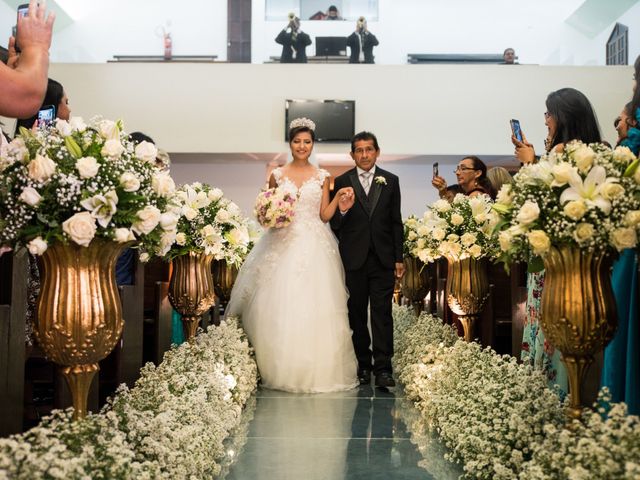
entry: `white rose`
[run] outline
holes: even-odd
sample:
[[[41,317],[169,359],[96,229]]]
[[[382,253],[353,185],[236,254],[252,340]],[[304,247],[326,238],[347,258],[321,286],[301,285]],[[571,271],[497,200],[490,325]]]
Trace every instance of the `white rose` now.
[[[473,257],[475,258],[479,258],[482,254],[482,250],[480,246],[476,244],[475,244],[468,248],[468,250],[469,254]]]
[[[409,231],[408,235],[407,236],[408,240],[411,241],[412,241],[419,237],[415,231]]]
[[[537,203],[527,200],[522,206],[516,217],[518,222],[524,225],[529,225],[539,218],[540,210]]]
[[[613,157],[614,161],[619,162],[617,163],[627,164],[636,159],[632,152],[628,147],[622,146],[617,146],[613,151]]]
[[[446,237],[448,242],[457,242],[461,239],[460,238],[457,234],[453,233],[451,233]]]
[[[426,240],[423,238],[419,238],[417,242],[416,243],[417,248],[421,249],[425,248],[426,244]]]
[[[69,136],[73,133],[73,129],[69,122],[65,120],[61,119],[56,119],[55,127],[62,136],[65,137]]]
[[[160,242],[159,256],[163,256],[167,254],[176,240],[176,231],[171,231],[169,232],[164,232],[161,237]]]
[[[155,192],[160,196],[165,197],[175,191],[175,185],[174,181],[171,177],[168,172],[163,172],[157,174],[153,176],[152,181],[152,187]]]
[[[592,224],[583,222],[577,225],[575,229],[573,234],[573,238],[580,244],[592,238],[595,232],[594,226]]]
[[[37,154],[35,158],[28,165],[28,171],[29,177],[38,182],[43,182],[49,179],[55,172],[56,168],[56,164],[54,161],[47,157]]]
[[[438,200],[433,204],[433,208],[440,212],[446,212],[450,210],[451,210],[451,206],[449,202],[447,200],[441,199],[439,200]]]
[[[81,117],[77,116],[79,117],[72,117],[69,121],[69,123],[72,129],[79,132],[83,132],[86,130],[87,126]]]
[[[95,219],[90,212],[81,212],[75,214],[62,223],[63,230],[76,244],[87,247],[95,235],[97,228]]]
[[[214,202],[219,200],[219,199],[223,197],[223,193],[221,189],[217,188],[214,188],[208,192],[208,198],[212,201]]]
[[[166,212],[161,215],[160,220],[160,225],[163,230],[167,231],[176,229],[180,217],[172,213]]]
[[[460,238],[462,245],[469,247],[475,243],[477,239],[476,235],[468,232],[463,234]]]
[[[502,251],[507,252],[510,248],[512,243],[513,237],[512,235],[509,231],[505,230],[506,231],[501,231],[498,236],[499,244]]]
[[[615,248],[619,251],[629,248],[634,248],[637,243],[637,234],[635,228],[620,228],[613,231],[610,236],[611,241]]]
[[[101,151],[101,154],[106,157],[114,159],[120,157],[125,150],[121,142],[117,139],[108,139],[104,144]]]
[[[226,206],[227,210],[231,215],[233,217],[239,216],[241,213],[241,211],[237,204],[233,202],[228,202],[230,203]]]
[[[116,122],[109,120],[101,120],[97,126],[98,131],[103,138],[107,140],[119,140],[119,129]]]
[[[135,146],[134,152],[136,157],[148,163],[154,164],[158,153],[156,146],[152,143],[147,141],[143,141]]]
[[[160,210],[154,206],[148,205],[136,213],[137,221],[132,226],[133,231],[138,234],[148,234],[156,228],[160,220],[161,214]]]
[[[140,189],[140,181],[138,177],[134,173],[130,172],[125,172],[120,176],[119,181],[121,187],[127,192],[134,192]]]
[[[625,225],[630,226],[628,227],[634,226],[638,226],[640,223],[640,210],[631,210],[633,211],[628,211],[625,216]]]
[[[139,260],[143,263],[145,263],[149,261],[150,257],[150,255],[146,252],[142,252],[139,256]]]
[[[575,172],[575,168],[570,164],[566,162],[562,162],[557,164],[552,167],[552,172],[554,179],[552,186],[562,186],[568,184]]]
[[[216,213],[215,220],[218,223],[226,223],[230,221],[231,217],[230,213],[225,209],[221,209]]]
[[[114,232],[114,240],[118,243],[124,243],[135,240],[135,236],[131,230],[127,228],[116,228]]]
[[[446,234],[445,230],[441,228],[435,228],[432,233],[432,237],[437,241],[440,241],[444,239]]]
[[[25,187],[19,197],[21,201],[29,205],[34,207],[38,205],[43,197],[39,194],[37,190],[31,187]]]
[[[593,164],[593,162],[596,156],[595,152],[589,147],[584,144],[576,149],[573,153],[573,159],[575,160],[577,168],[583,173],[588,172]]]
[[[545,232],[541,230],[533,230],[527,234],[527,236],[529,243],[533,249],[534,254],[538,255],[542,255],[546,253],[550,248],[551,244],[549,238]]]
[[[464,217],[456,213],[453,213],[451,217],[451,223],[456,226],[458,226],[464,223]]]
[[[176,235],[176,242],[179,246],[183,246],[186,244],[187,240],[186,234],[181,232]]]
[[[191,221],[195,219],[198,215],[198,211],[190,207],[185,206],[183,210],[183,214],[187,220]]]
[[[563,207],[563,211],[565,215],[571,219],[576,221],[581,219],[585,214],[587,210],[586,204],[581,200],[575,200],[569,202]]]
[[[603,197],[608,200],[612,200],[621,196],[625,193],[624,187],[618,183],[611,182],[609,183],[605,183],[602,187],[601,192]]]
[[[426,225],[419,225],[417,229],[417,234],[420,236],[426,236],[429,234],[430,230]],[[443,234],[442,238],[444,238],[444,231]]]
[[[33,255],[41,255],[47,250],[48,246],[47,242],[41,238],[43,237],[38,236],[32,240],[27,244],[28,251]]]
[[[98,173],[99,167],[97,160],[93,157],[81,157],[76,162],[76,168],[79,173],[81,178],[85,179],[94,177]]]

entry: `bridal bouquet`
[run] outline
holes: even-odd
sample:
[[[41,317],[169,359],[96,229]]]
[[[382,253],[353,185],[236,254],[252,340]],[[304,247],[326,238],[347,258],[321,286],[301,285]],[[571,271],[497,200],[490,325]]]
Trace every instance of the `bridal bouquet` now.
[[[169,199],[169,204],[174,216],[173,222],[176,226],[176,234],[164,244],[165,249],[160,253],[171,259],[192,251],[213,255],[215,260],[224,260],[230,265],[239,266],[246,256],[255,238],[254,231],[250,228],[248,218],[242,215],[239,207],[224,196],[222,190],[197,182],[181,186]]]
[[[638,240],[637,233],[640,226],[640,172],[637,159],[627,147],[619,147],[613,150],[602,144],[584,144],[577,140],[566,145],[562,153],[553,152],[545,156],[536,164],[524,166],[515,176],[513,186],[505,185],[498,194],[494,209],[500,216],[499,231],[498,235],[502,261],[521,260],[534,263],[547,253],[552,245],[571,245],[590,251],[601,251],[607,249],[621,250],[636,247]]]
[[[135,242],[146,252],[154,253],[163,235],[173,227],[161,222],[167,201],[167,197],[174,189],[173,179],[166,173],[162,173],[154,167],[156,147],[145,141],[134,147],[123,130],[122,123],[96,118],[86,124],[77,116],[69,121],[58,120],[55,126],[41,129],[35,132],[22,128],[19,135],[0,151],[0,245],[26,245],[32,254],[42,255],[52,241],[72,242],[87,247],[95,236],[122,243]]]
[[[416,219],[407,234],[409,241],[410,254],[427,263],[443,256],[458,259],[463,259],[471,257],[476,259],[492,256],[497,248],[496,242],[492,235],[493,230],[497,221],[497,215],[492,213],[492,202],[488,196],[482,195],[473,197],[457,194],[452,204],[442,198],[430,206],[421,219]]]
[[[270,188],[259,193],[256,201],[254,213],[260,225],[266,228],[283,228],[290,224],[295,214],[295,209],[296,197],[288,192],[278,188]]]

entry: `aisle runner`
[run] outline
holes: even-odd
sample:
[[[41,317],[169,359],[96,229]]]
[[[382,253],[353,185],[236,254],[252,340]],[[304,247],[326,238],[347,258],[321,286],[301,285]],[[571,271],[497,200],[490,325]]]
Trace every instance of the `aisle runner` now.
[[[248,439],[237,461],[225,480],[267,479],[272,480],[301,479],[305,480],[404,479],[432,479],[428,473],[416,464],[423,458],[411,442],[400,414],[400,408],[413,408],[404,402],[401,391],[387,392],[367,386],[347,392],[311,395],[262,390],[258,390],[255,416],[249,428]]]

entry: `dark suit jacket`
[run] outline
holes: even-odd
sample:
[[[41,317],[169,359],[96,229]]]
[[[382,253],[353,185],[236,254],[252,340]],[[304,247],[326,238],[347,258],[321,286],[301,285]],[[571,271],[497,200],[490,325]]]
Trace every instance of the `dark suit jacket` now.
[[[374,62],[373,47],[378,45],[379,43],[376,36],[366,31],[363,43],[364,63],[373,64]],[[350,56],[349,63],[359,63],[360,47],[360,43],[357,32],[353,32],[347,39],[347,44],[350,48]]]
[[[398,176],[376,167],[368,198],[361,185],[355,168],[336,178],[334,184],[334,192],[344,187],[350,186],[354,188],[356,199],[354,206],[343,216],[338,210],[331,221],[331,225],[338,238],[340,253],[346,270],[354,270],[363,266],[370,250],[374,252],[384,267],[391,269],[403,261],[403,226],[401,214],[401,197]],[[384,177],[386,184],[380,184],[374,180],[380,176]]]
[[[282,30],[275,40],[279,44],[283,45],[280,61],[282,63],[307,63],[306,47],[312,43],[309,35],[303,32],[298,32],[295,42],[292,37],[292,33]],[[292,47],[297,51],[295,60],[293,57]]]

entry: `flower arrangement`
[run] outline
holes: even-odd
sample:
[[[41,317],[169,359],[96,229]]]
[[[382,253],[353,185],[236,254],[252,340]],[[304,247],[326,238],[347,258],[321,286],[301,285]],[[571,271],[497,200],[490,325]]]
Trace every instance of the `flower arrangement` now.
[[[175,225],[173,235],[166,234],[162,237],[160,255],[164,255],[169,259],[193,251],[213,255],[216,260],[224,260],[230,265],[240,266],[255,239],[255,230],[250,228],[248,219],[243,216],[238,206],[224,196],[222,190],[197,182],[181,186],[169,199],[169,211],[164,218],[167,224]]]
[[[282,228],[288,226],[291,222],[295,214],[295,206],[297,198],[290,193],[278,188],[270,188],[260,192],[256,200],[254,213],[260,225],[266,228]]]
[[[0,440],[0,478],[26,479],[41,478],[65,478],[69,479],[102,478],[177,479],[202,478],[216,478],[229,460],[224,441],[243,427],[242,412],[257,384],[257,368],[249,345],[236,319],[228,319],[217,327],[210,327],[208,332],[166,353],[163,362],[157,367],[149,363],[142,369],[140,378],[130,391],[124,384],[101,413],[88,415],[83,421],[72,422],[72,410],[55,411],[38,426],[24,433]]]
[[[421,219],[410,219],[409,227],[405,224],[406,239],[410,242],[405,244],[410,254],[426,263],[432,262],[436,259],[443,256],[458,259],[472,258],[477,259],[492,256],[498,246],[492,234],[498,217],[492,211],[492,202],[488,196],[482,195],[470,197],[458,193],[454,199],[453,204],[441,199],[432,204]]]
[[[518,260],[534,263],[548,252],[552,245],[571,245],[588,251],[617,250],[634,247],[638,244],[637,232],[640,225],[640,172],[637,159],[627,147],[619,147],[613,150],[602,144],[586,144],[576,141],[566,145],[562,152],[553,152],[546,155],[536,164],[524,166],[514,177],[513,185],[505,185],[498,194],[494,209],[500,216],[498,237],[501,253],[500,259],[507,263]]]
[[[465,478],[512,479],[635,478],[640,470],[640,418],[626,415],[626,405],[611,403],[605,389],[601,394],[597,412],[585,409],[581,423],[577,421],[567,428],[563,405],[557,393],[547,387],[546,378],[539,372],[507,355],[498,355],[491,349],[457,339],[454,330],[426,312],[417,317],[406,307],[394,307],[394,367],[407,395],[420,413],[421,419],[414,419],[410,427],[417,432],[416,439],[426,449],[433,441],[426,433],[436,434],[446,449],[445,458],[462,465]],[[447,470],[438,464],[438,471]]]
[[[148,252],[154,252],[167,228],[160,225],[167,197],[175,187],[170,176],[157,170],[154,164],[157,151],[151,143],[143,142],[135,147],[123,131],[121,123],[94,117],[87,126],[79,116],[68,121],[57,120],[55,126],[42,128],[35,132],[21,128],[20,135],[0,151],[0,245],[26,245],[32,254],[43,254],[50,242],[61,241],[86,246],[96,237],[111,239],[120,243],[137,242]]]

